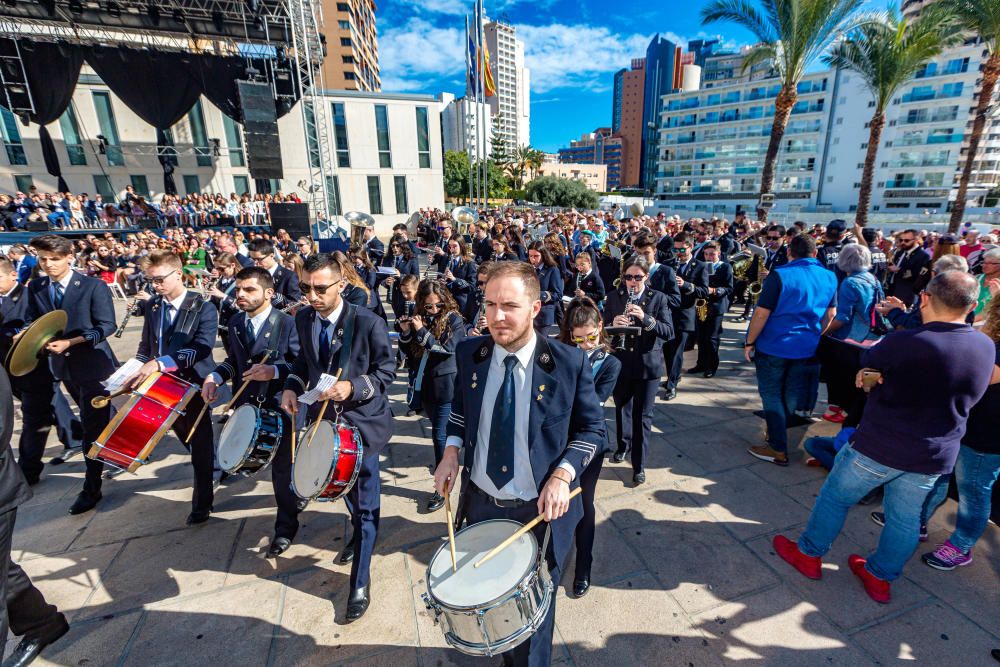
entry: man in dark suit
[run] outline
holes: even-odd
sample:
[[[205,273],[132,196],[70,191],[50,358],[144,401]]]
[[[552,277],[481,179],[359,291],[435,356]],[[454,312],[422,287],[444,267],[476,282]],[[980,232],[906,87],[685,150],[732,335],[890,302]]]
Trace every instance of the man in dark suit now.
[[[274,290],[273,277],[262,267],[243,268],[236,276],[235,301],[242,314],[232,317],[227,326],[231,343],[226,360],[207,376],[202,385],[202,398],[210,404],[216,399],[218,386],[232,380],[234,396],[242,382],[251,382],[237,399],[234,408],[250,403],[267,410],[280,411],[279,396],[292,365],[300,350],[298,337],[293,317],[270,306]],[[286,551],[297,533],[298,501],[291,489],[291,433],[294,426],[283,412],[283,418],[281,442],[272,462],[272,485],[278,509],[274,536],[266,556],[273,558]]]
[[[155,371],[168,372],[196,386],[202,386],[205,367],[211,368],[212,351],[218,331],[218,310],[199,294],[186,289],[183,282],[181,258],[170,251],[157,250],[149,254],[146,275],[157,294],[146,302],[146,314],[136,358],[145,363],[129,382],[136,387]],[[206,523],[212,510],[214,453],[212,428],[210,414],[203,417],[192,435],[191,431],[204,404],[199,392],[188,403],[183,414],[178,416],[172,427],[174,434],[191,452],[194,477],[192,509],[186,520],[188,526]]]
[[[675,308],[680,305],[681,295],[676,279],[676,273],[670,265],[657,262],[658,253],[655,238],[649,233],[639,233],[635,238],[633,247],[636,255],[644,258],[650,267],[647,286],[653,290],[665,294],[669,308]]]
[[[719,245],[713,241],[705,245],[703,252],[709,271],[709,281],[707,301],[707,315],[704,321],[697,321],[697,335],[698,357],[695,367],[688,370],[689,373],[703,373],[706,378],[714,377],[719,365],[719,357],[718,353],[724,316],[728,312],[733,286],[733,274],[731,265],[723,261]]]
[[[931,258],[919,247],[917,231],[909,229],[898,234],[896,241],[898,248],[893,255],[892,261],[887,268],[888,274],[886,282],[886,295],[896,297],[906,304],[912,303],[915,297],[929,282],[931,275]]]
[[[536,334],[532,324],[541,307],[539,283],[534,269],[526,263],[504,262],[491,267],[486,288],[487,316],[491,337],[470,339],[459,344],[456,351],[458,373],[444,457],[435,472],[435,488],[442,496],[450,490],[459,473],[458,451],[464,449],[461,511],[471,524],[493,519],[507,519],[524,523],[542,512],[552,528],[550,548],[545,557],[554,582],[558,582],[582,511],[580,499],[569,500],[570,491],[597,452],[605,449],[606,437],[602,411],[595,392],[591,368],[584,352]],[[505,664],[540,666],[550,663],[555,607],[555,595],[541,625],[529,639],[505,655]],[[546,527],[540,524],[534,531],[541,544]]]
[[[370,261],[376,266],[380,265],[385,255],[385,247],[382,241],[376,237],[374,227],[370,226],[365,228],[363,246],[367,253]]]
[[[33,277],[33,273],[37,265],[37,258],[29,252],[27,248],[20,243],[11,247],[9,253],[9,257],[14,264],[17,275],[18,282],[24,285]]]
[[[37,254],[43,277],[32,281],[27,288],[28,306],[24,324],[29,324],[49,311],[62,310],[67,313],[67,325],[62,338],[47,343],[48,360],[39,363],[44,381],[40,380],[31,392],[22,395],[24,429],[41,429],[50,422],[55,380],[60,380],[79,408],[85,443],[95,441],[110,420],[110,406],[96,408],[90,403],[93,398],[107,394],[101,383],[113,373],[118,363],[106,339],[118,328],[111,293],[104,281],[72,272],[73,243],[68,239],[46,233],[30,241]],[[70,514],[80,514],[93,508],[101,498],[103,463],[86,458],[86,473],[83,489],[70,509]],[[45,444],[44,439],[35,437],[21,443],[19,463],[29,482],[38,479],[43,467],[41,459]]]
[[[676,389],[683,367],[683,357],[687,341],[694,335],[697,320],[694,303],[699,299],[707,299],[709,283],[709,266],[692,258],[693,245],[691,240],[684,232],[674,237],[674,249],[677,257],[678,267],[675,281],[679,289],[681,298],[678,306],[670,308],[674,329],[674,337],[665,343],[663,347],[667,378],[664,384],[666,389],[664,400],[673,400],[676,396]]]
[[[783,225],[770,225],[765,232],[764,239],[766,254],[763,263],[754,256],[745,275],[746,279],[733,287],[736,293],[741,294],[755,283],[762,284],[771,271],[789,262],[787,247],[788,234],[796,227],[792,227],[787,230]],[[748,293],[743,313],[735,320],[739,322],[746,321],[750,316],[756,301]]]
[[[392,414],[388,405],[387,392],[395,377],[396,364],[385,321],[367,309],[348,305],[341,297],[345,281],[334,258],[324,253],[309,258],[305,265],[308,281],[304,286],[311,308],[302,308],[296,315],[295,323],[302,348],[284,385],[280,406],[294,418],[299,409],[297,397],[319,382],[322,374],[339,375],[339,380],[321,395],[321,400],[336,403],[341,417],[359,430],[364,444],[364,456],[358,479],[345,498],[352,520],[353,534],[340,557],[340,563],[352,563],[346,619],[350,622],[362,618],[370,603],[370,565],[378,528],[380,509],[379,455],[388,442],[392,431]],[[311,412],[320,410],[317,402]]]
[[[302,296],[300,289],[298,276],[294,272],[280,265],[275,255],[275,250],[272,242],[265,239],[255,239],[248,244],[249,256],[254,265],[262,267],[270,273],[274,281],[274,295],[272,301],[272,305],[280,309],[292,304],[299,302]]]
[[[472,243],[473,255],[477,265],[489,260],[493,252],[492,245],[492,241],[487,231],[485,223],[478,223],[476,228]]]
[[[47,603],[43,595],[32,583],[23,569],[11,560],[12,538],[18,506],[27,502],[32,496],[31,490],[18,466],[14,462],[10,447],[14,418],[12,389],[5,369],[0,365],[0,595],[4,603],[0,610],[0,637],[8,638],[8,624],[14,635],[23,637],[4,663],[4,667],[25,667],[33,661],[44,648],[64,635],[69,629],[65,616],[54,606]]]

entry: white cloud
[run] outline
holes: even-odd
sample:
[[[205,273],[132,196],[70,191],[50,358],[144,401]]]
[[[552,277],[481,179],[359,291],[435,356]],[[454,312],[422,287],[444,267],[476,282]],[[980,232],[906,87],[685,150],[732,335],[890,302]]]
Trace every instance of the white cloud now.
[[[400,4],[410,6],[419,14],[440,14],[452,16],[472,15],[474,7],[474,0],[400,0]],[[488,16],[497,15],[520,3],[526,2],[526,0],[490,0],[485,5],[485,9]],[[533,11],[551,6],[554,0],[533,0],[532,5]]]
[[[404,24],[382,32],[379,39],[380,65],[383,89],[389,92],[423,91],[436,93],[443,80],[460,80],[464,77],[466,52],[465,47],[464,24],[460,27],[438,27],[421,18],[412,18]]]

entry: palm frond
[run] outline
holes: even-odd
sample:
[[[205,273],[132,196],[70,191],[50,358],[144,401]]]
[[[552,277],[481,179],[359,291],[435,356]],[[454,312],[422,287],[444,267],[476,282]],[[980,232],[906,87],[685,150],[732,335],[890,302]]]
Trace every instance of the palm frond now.
[[[772,25],[757,9],[749,0],[715,0],[701,10],[702,24],[726,21],[736,23],[753,33],[760,42],[770,43],[775,41],[777,37]]]
[[[996,52],[1000,36],[1000,0],[940,0],[939,4],[942,10],[951,12],[961,27],[970,32],[977,34],[987,45],[991,53]]]

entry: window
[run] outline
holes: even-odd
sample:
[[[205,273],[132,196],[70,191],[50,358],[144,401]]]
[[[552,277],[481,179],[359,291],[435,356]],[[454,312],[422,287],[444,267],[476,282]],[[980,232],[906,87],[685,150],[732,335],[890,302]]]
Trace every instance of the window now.
[[[339,19],[338,24],[339,29],[346,30],[350,30],[351,27],[349,21],[344,20],[340,20]]]
[[[96,91],[92,93],[98,119],[100,131],[104,138],[104,151],[109,166],[124,166],[124,159],[117,127],[109,93]]]
[[[71,104],[66,110],[59,119],[61,130],[71,166],[72,165],[78,166],[87,164],[82,140],[73,106]]]
[[[245,160],[241,133],[235,122],[228,116],[223,113],[223,118],[228,149],[230,160],[230,166],[237,167],[245,166]]]
[[[33,176],[29,174],[14,174],[15,187],[17,192],[27,193],[33,185]]]
[[[352,43],[350,38],[341,38],[340,40],[341,46],[348,47],[352,46]]]
[[[368,191],[370,210],[370,214],[375,215],[383,214],[379,176],[367,176]]]
[[[420,168],[431,168],[431,163],[429,141],[428,118],[427,107],[416,107],[417,140],[418,146],[418,159]]]
[[[348,3],[337,3],[337,10],[340,11],[349,12],[350,8]]]
[[[374,109],[376,125],[376,131],[379,155],[379,164],[381,168],[392,168],[391,159],[389,129],[388,124],[387,109],[386,105],[375,105]]]
[[[105,202],[110,203],[116,201],[116,194],[111,185],[110,178],[106,175],[102,174],[93,176],[95,191],[102,196]]]
[[[344,55],[343,57],[342,55],[342,60],[343,64],[353,64],[354,62],[354,57],[351,55]]]
[[[339,167],[350,168],[350,161],[347,129],[344,105],[341,103],[332,103],[335,143],[337,155],[337,164]]]
[[[342,215],[341,199],[339,185],[339,176],[326,176],[327,186],[327,191],[329,215],[334,216]]]
[[[145,175],[130,175],[130,180],[136,194],[149,200],[150,194],[147,179]]]
[[[199,194],[201,191],[199,179],[199,175],[183,175],[183,181],[185,193],[189,195],[194,194]]]
[[[345,80],[347,80],[352,81],[356,79],[354,72],[350,71],[345,71],[344,74]]]
[[[196,155],[197,165],[201,167],[208,167],[212,165],[212,153],[208,140],[203,110],[199,99],[192,108],[188,115],[189,124],[191,128],[192,138],[196,151]],[[197,192],[200,190],[196,190],[192,192]]]
[[[307,141],[309,156],[309,160],[311,168],[321,168],[320,160],[321,161],[317,134],[316,129],[316,122],[314,109],[311,100],[303,101],[306,124]]]
[[[17,124],[17,120],[11,112],[5,108],[0,107],[0,114],[2,114],[2,126],[3,139],[9,161],[11,165],[27,165],[27,158],[22,144],[20,132]]]
[[[233,176],[234,188],[235,193],[238,195],[248,194],[250,190],[249,183],[249,178],[246,176],[240,176],[237,175]]]
[[[397,214],[408,214],[408,200],[407,195],[406,180],[405,176],[394,176],[394,183],[396,207]]]
[[[268,179],[269,188],[269,192],[273,194],[281,190],[281,179]]]

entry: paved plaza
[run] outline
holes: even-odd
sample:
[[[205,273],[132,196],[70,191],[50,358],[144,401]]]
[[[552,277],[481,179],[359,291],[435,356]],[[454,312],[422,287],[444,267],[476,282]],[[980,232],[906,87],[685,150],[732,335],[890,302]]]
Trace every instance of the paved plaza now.
[[[629,464],[606,464],[597,492],[598,526],[592,589],[584,599],[571,599],[572,569],[558,588],[554,664],[583,666],[763,664],[794,665],[940,664],[969,666],[993,664],[988,651],[1000,646],[1000,531],[992,524],[976,548],[974,564],[952,573],[934,571],[914,558],[893,588],[893,603],[883,606],[871,601],[845,565],[850,552],[868,553],[880,531],[867,517],[873,507],[856,507],[826,562],[823,581],[807,581],[774,555],[770,542],[774,533],[800,534],[823,480],[823,470],[804,466],[800,448],[787,469],[754,460],[744,451],[764,434],[752,367],[739,361],[737,325],[729,322],[724,337],[723,364],[716,378],[685,377],[674,402],[658,402],[646,484],[634,490]],[[18,510],[13,553],[49,600],[66,613],[73,628],[35,664],[98,667],[117,665],[202,665],[248,667],[280,665],[386,665],[391,667],[501,664],[499,659],[470,659],[449,648],[422,602],[427,564],[446,534],[443,510],[428,514],[423,509],[431,487],[432,448],[428,421],[406,415],[404,380],[391,388],[396,432],[382,460],[382,506],[380,534],[372,571],[372,605],[361,622],[344,625],[349,567],[333,563],[344,544],[348,521],[343,503],[309,505],[295,544],[277,561],[262,557],[272,534],[274,505],[269,475],[225,485],[217,493],[213,517],[207,524],[186,529],[192,483],[189,459],[173,436],[160,443],[149,466],[106,482],[99,510],[75,517],[66,513],[81,486],[84,464],[79,456],[60,466],[47,466],[33,500]],[[946,538],[956,510],[950,500],[930,525],[931,540],[918,554]],[[124,337],[111,340],[120,360],[134,355],[141,320],[133,319]],[[831,433],[834,426],[821,422],[808,427],[811,433]],[[46,461],[62,450],[53,433]],[[806,428],[792,431],[793,442],[806,436]],[[606,409],[613,429],[613,408]]]

